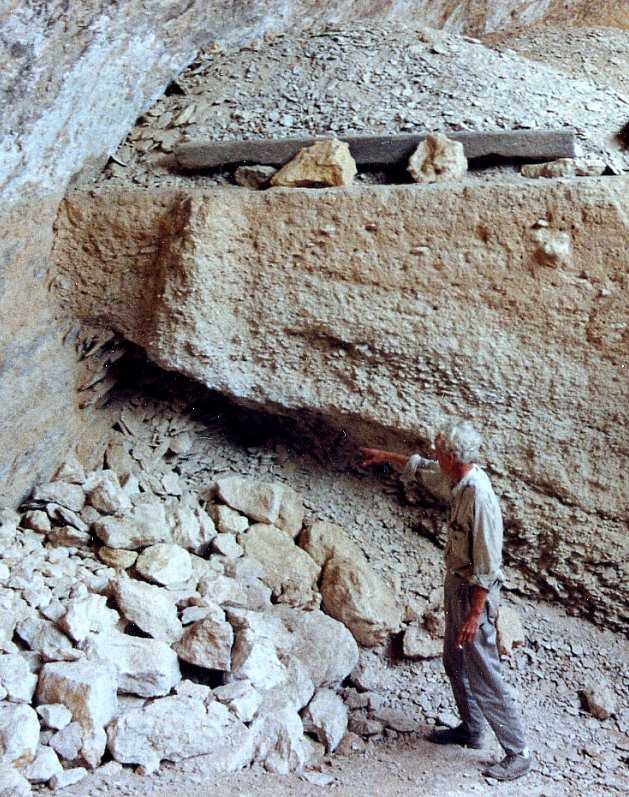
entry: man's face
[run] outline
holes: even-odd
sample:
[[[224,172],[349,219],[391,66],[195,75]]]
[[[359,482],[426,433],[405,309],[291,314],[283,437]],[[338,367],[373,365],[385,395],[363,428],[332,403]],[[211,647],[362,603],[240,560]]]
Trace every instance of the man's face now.
[[[436,440],[434,446],[437,461],[442,472],[447,476],[451,478],[453,475],[453,467],[455,460],[453,452],[444,452],[440,447]]]

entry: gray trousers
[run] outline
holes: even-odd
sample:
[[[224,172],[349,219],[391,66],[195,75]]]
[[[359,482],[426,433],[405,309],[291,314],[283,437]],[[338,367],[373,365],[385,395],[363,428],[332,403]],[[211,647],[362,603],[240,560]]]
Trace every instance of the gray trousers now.
[[[469,612],[471,587],[466,580],[448,571],[446,576],[444,594],[446,628],[444,641],[443,660],[445,670],[450,680],[455,700],[463,726],[470,734],[480,734],[483,730],[485,718],[507,754],[520,753],[527,746],[521,720],[514,700],[503,679],[496,644],[495,622],[498,606],[498,588],[492,589],[487,597],[476,639],[459,650],[456,644],[456,637]]]

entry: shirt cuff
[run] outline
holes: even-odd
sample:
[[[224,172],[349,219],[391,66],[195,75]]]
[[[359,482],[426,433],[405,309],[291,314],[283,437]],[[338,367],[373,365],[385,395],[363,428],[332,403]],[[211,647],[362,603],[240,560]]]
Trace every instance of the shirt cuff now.
[[[493,586],[500,580],[498,572],[495,574],[474,574],[468,578],[468,583],[472,586],[477,586],[489,592]]]

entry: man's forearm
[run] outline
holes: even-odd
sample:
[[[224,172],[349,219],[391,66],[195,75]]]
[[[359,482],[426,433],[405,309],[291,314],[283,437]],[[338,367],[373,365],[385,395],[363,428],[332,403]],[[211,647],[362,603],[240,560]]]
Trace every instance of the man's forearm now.
[[[470,608],[466,619],[461,627],[458,635],[456,644],[461,647],[475,640],[480,625],[482,613],[484,608],[488,591],[476,585],[471,588],[470,604]]]
[[[383,450],[375,449],[362,448],[363,460],[363,465],[368,466],[374,464],[379,464],[388,463],[403,472],[409,460],[409,456]]]
[[[470,602],[470,614],[476,617],[480,617],[484,608],[488,593],[489,592],[485,589],[476,585],[472,586]]]

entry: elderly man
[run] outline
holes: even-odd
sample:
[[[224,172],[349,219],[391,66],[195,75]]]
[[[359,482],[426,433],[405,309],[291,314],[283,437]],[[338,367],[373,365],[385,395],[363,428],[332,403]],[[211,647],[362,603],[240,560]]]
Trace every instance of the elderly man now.
[[[503,576],[501,571],[503,530],[500,507],[487,475],[476,463],[481,441],[480,436],[467,421],[442,426],[435,439],[435,461],[416,455],[410,457],[376,449],[362,449],[365,466],[380,463],[392,464],[408,478],[415,479],[432,492],[447,499],[451,506],[445,555],[446,573],[444,593],[446,627],[443,652],[444,667],[450,681],[462,724],[452,729],[434,730],[429,739],[438,744],[451,744],[477,748],[483,747],[484,716],[507,754],[504,759],[485,770],[484,775],[500,780],[515,780],[530,770],[531,760],[518,710],[503,680],[496,644],[495,622],[498,611],[499,592]]]

